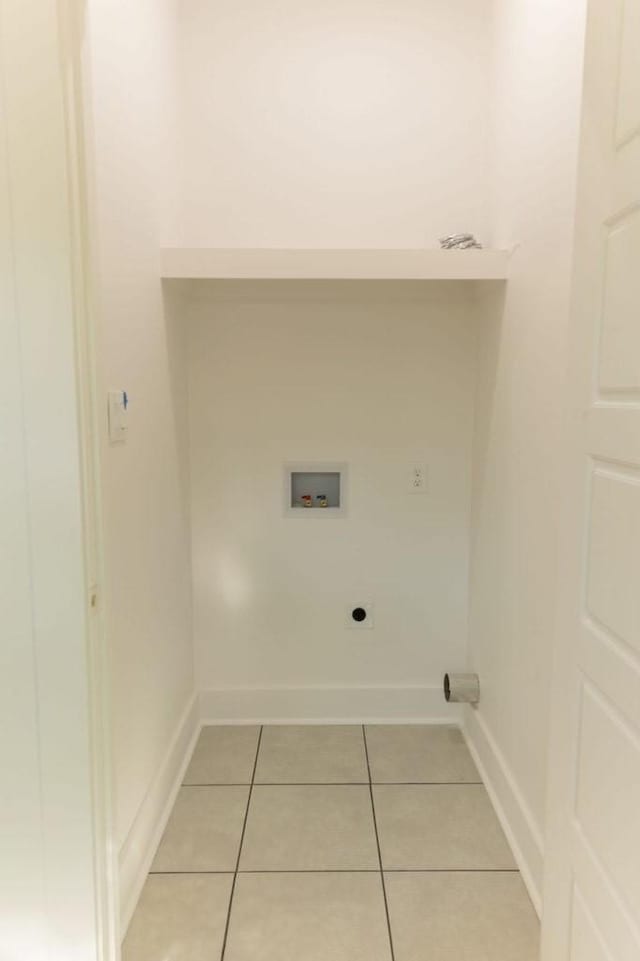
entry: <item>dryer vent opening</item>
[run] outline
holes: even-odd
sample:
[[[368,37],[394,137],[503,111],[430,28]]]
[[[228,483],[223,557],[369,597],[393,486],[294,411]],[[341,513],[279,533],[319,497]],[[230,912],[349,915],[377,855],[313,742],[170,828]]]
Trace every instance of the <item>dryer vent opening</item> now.
[[[447,673],[444,677],[444,694],[446,702],[459,703],[466,703],[477,704],[479,700],[480,691],[478,674],[451,674]]]

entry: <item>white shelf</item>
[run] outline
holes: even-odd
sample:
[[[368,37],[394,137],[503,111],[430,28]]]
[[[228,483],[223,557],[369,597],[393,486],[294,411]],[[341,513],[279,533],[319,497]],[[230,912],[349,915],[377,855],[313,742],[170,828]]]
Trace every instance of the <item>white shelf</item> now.
[[[507,279],[510,251],[493,249],[450,250],[434,249],[278,249],[164,248],[161,253],[161,276],[166,279],[280,279],[303,280],[309,279],[396,280],[503,280]]]

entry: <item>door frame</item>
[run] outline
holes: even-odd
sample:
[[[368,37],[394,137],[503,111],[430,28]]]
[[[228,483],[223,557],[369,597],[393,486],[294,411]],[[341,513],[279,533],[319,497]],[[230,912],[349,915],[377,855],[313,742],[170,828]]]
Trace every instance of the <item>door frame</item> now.
[[[26,828],[15,844],[29,845],[26,863],[39,865],[36,879],[15,878],[16,895],[4,906],[11,924],[0,926],[0,953],[10,959],[27,956],[50,961],[118,961],[119,946],[117,858],[113,832],[109,665],[104,623],[104,572],[98,447],[100,407],[96,391],[95,328],[96,301],[92,288],[89,183],[85,154],[84,40],[85,0],[0,0],[0,185],[6,201],[4,277],[0,292],[7,295],[9,341],[18,390],[15,405],[0,408],[0,415],[16,423],[17,445],[6,450],[22,479],[15,495],[24,507],[24,524],[14,543],[9,526],[8,553],[24,549],[26,603],[8,605],[8,630],[21,656],[8,662],[7,685],[22,685],[29,694],[29,735],[15,727],[16,748],[9,759],[16,759],[22,744],[28,754],[35,787],[25,799],[39,828],[37,837]],[[9,817],[21,806],[20,788],[15,791]],[[21,777],[21,759],[3,775]]]
[[[100,479],[100,404],[98,391],[96,318],[99,308],[93,271],[90,208],[91,178],[87,161],[88,117],[85,36],[87,0],[57,0],[60,20],[60,45],[65,102],[72,250],[77,389],[82,481],[85,573],[88,596],[88,678],[90,742],[92,769],[94,846],[98,961],[116,961],[120,958],[119,877],[114,823],[113,774],[111,747],[111,702],[110,667],[106,630],[102,495]]]

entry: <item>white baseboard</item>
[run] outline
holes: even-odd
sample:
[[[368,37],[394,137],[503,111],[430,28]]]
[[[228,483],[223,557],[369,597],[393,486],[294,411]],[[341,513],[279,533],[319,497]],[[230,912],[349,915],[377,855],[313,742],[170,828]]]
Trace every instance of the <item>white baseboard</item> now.
[[[508,765],[479,710],[468,708],[463,727],[465,739],[476,764],[511,848],[537,914],[541,918],[544,851],[544,841],[542,832],[525,801]]]
[[[147,792],[125,841],[119,853],[120,909],[120,935],[123,940],[138,901],[158,845],[172,809],[197,737],[201,727],[198,708],[198,698],[195,693],[190,699],[179,721],[162,762]]]
[[[459,706],[445,703],[441,686],[380,686],[376,687],[301,687],[222,689],[208,689],[200,692],[200,714],[203,724],[232,723],[461,723],[462,715]]]

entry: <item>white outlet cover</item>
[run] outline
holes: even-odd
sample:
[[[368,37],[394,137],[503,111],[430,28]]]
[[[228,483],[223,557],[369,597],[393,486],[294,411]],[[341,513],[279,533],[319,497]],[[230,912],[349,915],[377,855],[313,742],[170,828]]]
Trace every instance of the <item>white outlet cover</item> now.
[[[374,607],[373,603],[368,601],[359,600],[348,604],[345,613],[345,625],[348,629],[359,630],[372,630],[374,627]],[[360,622],[354,620],[352,616],[353,610],[359,607],[363,608],[367,612],[367,616],[365,620]]]

